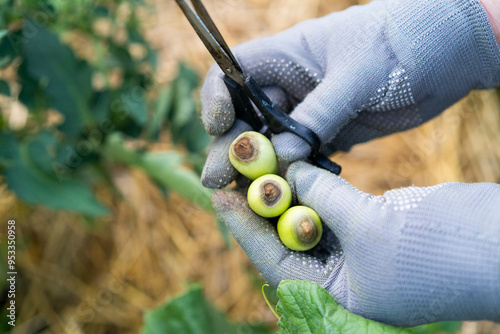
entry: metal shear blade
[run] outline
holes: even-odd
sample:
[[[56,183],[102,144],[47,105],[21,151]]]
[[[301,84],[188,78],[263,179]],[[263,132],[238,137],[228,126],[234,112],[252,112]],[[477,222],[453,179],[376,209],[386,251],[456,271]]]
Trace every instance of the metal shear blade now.
[[[191,0],[192,7],[188,4],[187,0],[176,0],[179,6],[184,13],[190,23],[221,69],[225,74],[241,86],[243,86],[246,78],[241,67],[228,46],[203,5],[200,0]]]

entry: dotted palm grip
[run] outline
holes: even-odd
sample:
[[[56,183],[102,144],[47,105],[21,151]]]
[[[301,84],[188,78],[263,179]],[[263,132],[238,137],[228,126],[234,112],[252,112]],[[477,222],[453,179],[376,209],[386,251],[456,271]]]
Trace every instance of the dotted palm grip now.
[[[249,124],[254,130],[258,131],[263,127],[263,122],[249,101],[253,102],[264,118],[269,129],[274,133],[290,132],[298,136],[307,142],[311,147],[311,154],[309,157],[310,162],[319,167],[327,170],[337,175],[341,173],[341,167],[326,156],[319,152],[321,148],[321,143],[317,135],[312,131],[292,118],[277,107],[263,91],[253,78],[248,76],[243,87],[230,78],[225,75],[224,80],[230,93],[235,109],[236,117],[243,120]]]

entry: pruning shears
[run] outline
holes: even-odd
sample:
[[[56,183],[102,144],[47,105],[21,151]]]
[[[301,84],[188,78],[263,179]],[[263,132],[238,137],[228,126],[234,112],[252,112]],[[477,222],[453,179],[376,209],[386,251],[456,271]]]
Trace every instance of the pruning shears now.
[[[235,110],[236,117],[244,121],[257,131],[269,137],[273,133],[291,132],[306,141],[311,146],[311,153],[308,159],[312,164],[338,175],[342,168],[320,152],[321,143],[317,135],[312,131],[292,118],[276,106],[269,98],[253,78],[245,73],[223,38],[200,0],[191,0],[192,6],[185,0],[175,0],[196,32],[210,53],[225,75],[224,80],[230,94]],[[252,107],[252,101],[256,108]]]

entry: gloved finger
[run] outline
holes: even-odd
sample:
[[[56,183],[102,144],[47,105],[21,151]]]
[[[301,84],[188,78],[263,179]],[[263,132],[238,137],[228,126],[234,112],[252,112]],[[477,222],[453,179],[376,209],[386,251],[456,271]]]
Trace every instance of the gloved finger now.
[[[234,122],[235,116],[235,110],[228,90],[223,80],[224,75],[217,65],[213,65],[207,75],[201,90],[202,114],[201,112],[202,121],[208,134],[218,136],[229,130]],[[263,90],[274,103],[283,111],[288,112],[291,110],[291,104],[286,92],[282,88],[275,86],[263,87]]]
[[[259,39],[238,45],[233,50],[238,60],[247,74],[254,78],[257,83],[262,87],[278,87],[282,89],[290,99],[296,102],[301,101],[319,84],[323,76],[323,72],[321,66],[315,62],[310,53],[304,46],[299,38],[288,38],[286,33]]]
[[[320,83],[302,102],[298,104],[290,114],[291,117],[315,133],[319,138],[322,144],[327,144],[354,115],[345,110],[353,110],[348,104],[351,99],[349,95],[343,94],[350,88],[342,87],[335,87],[337,84],[331,84],[332,80],[328,80],[329,85],[325,82]],[[281,160],[289,162],[306,159],[311,154],[311,148],[306,141],[295,135],[287,132],[273,136],[272,142],[276,149],[276,154]]]
[[[202,108],[201,119],[208,134],[216,136],[221,135],[230,129],[234,122],[235,116],[234,107],[228,90],[223,80],[224,75],[217,64],[213,64],[208,72],[202,87],[201,90],[201,100]]]
[[[375,217],[364,217],[363,212],[370,212],[366,208],[368,207],[370,200],[373,196],[362,192],[340,177],[326,170],[315,167],[303,161],[299,161],[290,165],[286,177],[299,203],[309,207],[316,211],[325,225],[333,231],[338,238],[343,248],[346,249],[355,242],[362,239],[356,239],[355,235],[363,231],[362,226],[372,221]]]
[[[238,174],[238,173],[231,164],[228,157],[229,148],[234,139],[243,132],[252,130],[251,127],[241,120],[236,120],[233,124],[232,128],[227,132],[216,138],[211,145],[207,159],[202,174],[201,181],[204,186],[210,188],[223,188],[234,180]],[[287,107],[288,103],[286,95],[284,91],[277,87],[266,87],[262,89],[277,105],[283,108]]]
[[[322,77],[321,67],[312,59],[310,54],[302,44],[300,38],[291,38],[286,36],[293,35],[290,32],[251,41],[239,45],[232,50],[246,74],[252,76],[261,87],[280,87],[286,94],[289,100],[296,104],[307,96],[318,84]],[[215,63],[209,71],[207,75],[201,91],[202,99],[202,119],[208,133],[212,135],[220,135],[229,129],[234,119],[234,108],[223,80],[223,73]]]
[[[333,260],[322,262],[307,252],[296,252],[288,249],[280,241],[275,227],[266,219],[259,216],[251,210],[244,195],[235,191],[226,191],[222,190],[215,193],[213,197],[213,204],[218,216],[228,227],[239,244],[253,263],[271,285],[276,286],[284,279],[305,280],[323,284],[333,276],[337,276],[344,259],[336,258],[335,264]]]
[[[201,177],[201,181],[204,186],[210,188],[223,188],[234,180],[238,174],[237,170],[231,164],[228,154],[231,143],[242,133],[246,131],[250,131],[251,127],[246,123],[240,120],[236,120],[230,130],[220,136],[215,138],[210,147],[207,159],[204,166]]]

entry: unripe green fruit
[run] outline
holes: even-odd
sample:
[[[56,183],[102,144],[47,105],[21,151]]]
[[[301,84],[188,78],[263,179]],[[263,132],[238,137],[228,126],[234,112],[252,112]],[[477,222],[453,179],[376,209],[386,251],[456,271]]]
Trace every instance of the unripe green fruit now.
[[[229,149],[229,159],[232,165],[242,174],[250,179],[254,180],[263,175],[268,174],[276,174],[278,171],[278,163],[273,145],[268,138],[257,132],[249,131],[243,133],[234,140]]]
[[[253,181],[248,190],[247,197],[249,205],[254,212],[263,217],[270,218],[279,216],[290,207],[292,200],[292,193],[289,185],[284,179],[276,175],[269,174],[260,177]]]
[[[298,251],[305,251],[311,249],[316,246],[321,238],[323,230],[320,218],[315,211],[310,208],[303,206],[296,206],[287,210],[278,220],[277,229],[279,236],[284,245],[293,250]]]

